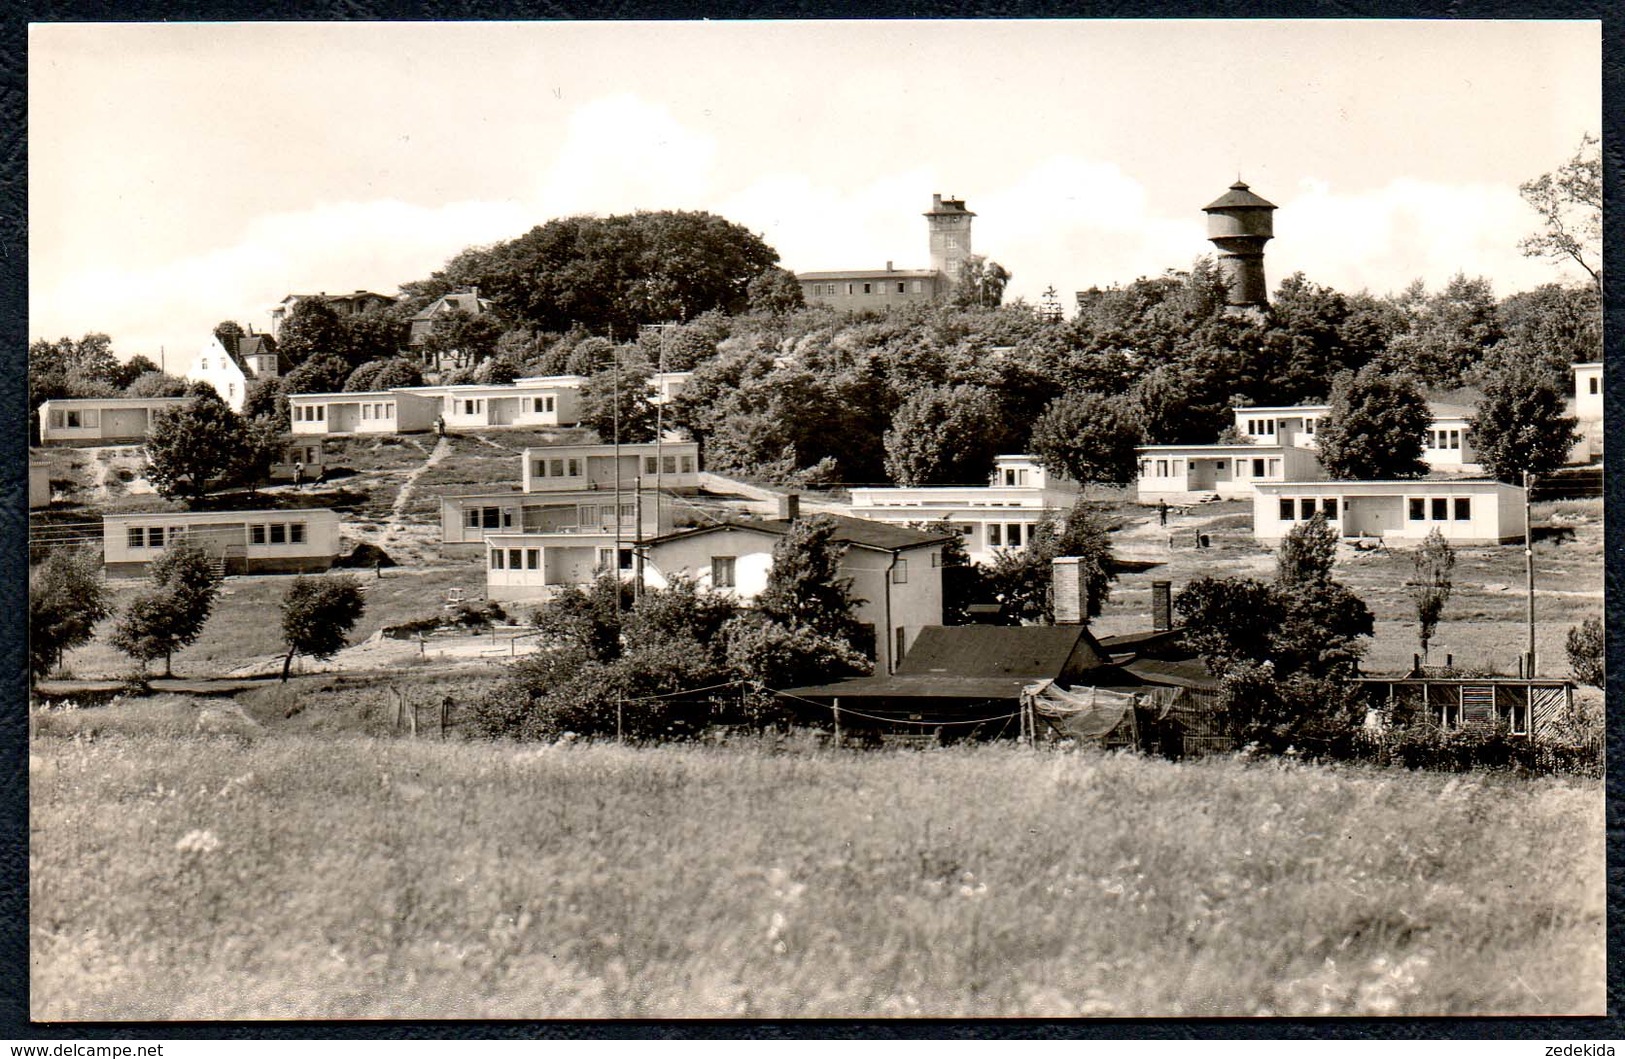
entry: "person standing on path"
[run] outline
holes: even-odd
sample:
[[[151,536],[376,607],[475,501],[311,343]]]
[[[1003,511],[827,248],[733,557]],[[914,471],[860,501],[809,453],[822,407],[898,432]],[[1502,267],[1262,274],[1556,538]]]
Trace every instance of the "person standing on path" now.
[[[1168,518],[1168,506],[1165,499],[1159,499],[1158,508],[1160,525],[1166,526]]]

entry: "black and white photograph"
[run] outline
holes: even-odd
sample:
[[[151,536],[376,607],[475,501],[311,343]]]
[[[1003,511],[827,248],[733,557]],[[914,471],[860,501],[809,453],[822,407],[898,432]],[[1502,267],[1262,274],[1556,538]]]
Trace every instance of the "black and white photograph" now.
[[[1037,20],[33,23],[27,30],[28,1012],[38,1024],[328,1020],[1241,1018],[1606,1015],[1602,23],[1583,20]]]

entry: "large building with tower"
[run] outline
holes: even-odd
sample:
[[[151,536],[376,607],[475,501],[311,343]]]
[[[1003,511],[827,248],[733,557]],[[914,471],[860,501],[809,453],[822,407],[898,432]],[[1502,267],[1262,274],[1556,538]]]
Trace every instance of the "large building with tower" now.
[[[797,273],[806,303],[844,310],[884,309],[899,306],[932,302],[943,298],[958,283],[964,263],[972,254],[972,222],[976,214],[966,208],[964,201],[935,193],[931,210],[924,214],[928,222],[930,267],[926,269],[896,269],[890,260],[883,269]]]

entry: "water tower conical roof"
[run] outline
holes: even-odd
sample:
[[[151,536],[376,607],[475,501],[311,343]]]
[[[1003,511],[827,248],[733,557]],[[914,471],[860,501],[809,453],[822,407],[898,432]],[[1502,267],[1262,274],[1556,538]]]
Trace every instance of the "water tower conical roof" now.
[[[1252,192],[1246,183],[1238,180],[1227,193],[1204,208],[1205,212],[1233,209],[1273,209],[1277,208],[1274,204]]]

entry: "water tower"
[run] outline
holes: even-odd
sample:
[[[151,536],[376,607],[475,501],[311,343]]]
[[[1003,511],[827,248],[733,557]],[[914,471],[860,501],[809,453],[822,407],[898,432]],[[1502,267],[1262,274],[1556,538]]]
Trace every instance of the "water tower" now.
[[[1273,212],[1277,206],[1250,191],[1248,185],[1238,179],[1226,194],[1204,208],[1208,216],[1208,238],[1219,250],[1219,268],[1227,286],[1227,304],[1233,307],[1264,307],[1268,301],[1263,261],[1264,244],[1273,237]]]

